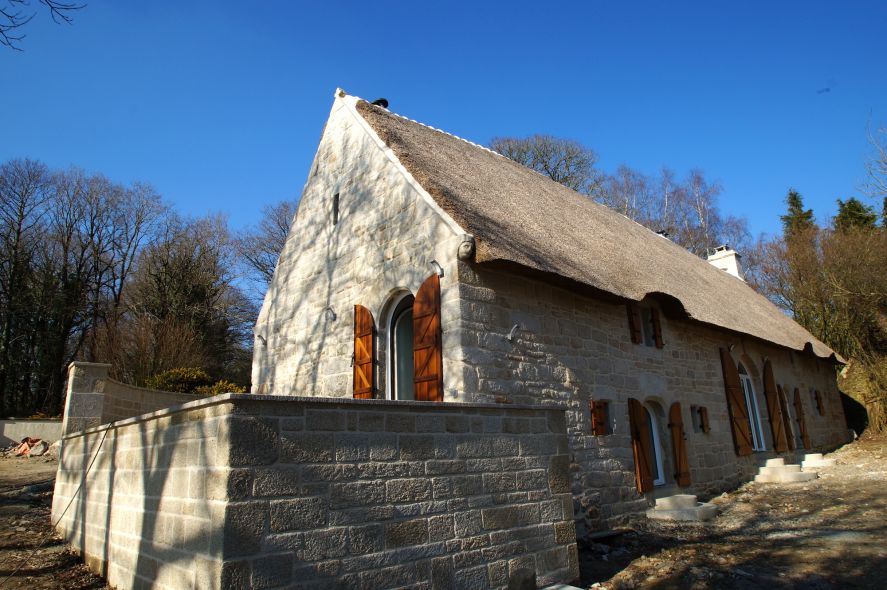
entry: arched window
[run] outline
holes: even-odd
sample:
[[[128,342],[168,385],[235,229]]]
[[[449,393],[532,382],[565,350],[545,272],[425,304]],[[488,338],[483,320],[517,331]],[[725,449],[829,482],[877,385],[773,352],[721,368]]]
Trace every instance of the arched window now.
[[[744,394],[750,428],[752,435],[753,450],[758,451],[766,450],[763,437],[761,424],[755,392],[751,378],[744,366],[740,363],[738,366],[738,370],[740,381]]]
[[[414,299],[413,295],[406,295],[397,303],[392,313],[389,328],[389,398],[397,400],[415,400],[414,381],[413,328],[413,316],[412,312]]]

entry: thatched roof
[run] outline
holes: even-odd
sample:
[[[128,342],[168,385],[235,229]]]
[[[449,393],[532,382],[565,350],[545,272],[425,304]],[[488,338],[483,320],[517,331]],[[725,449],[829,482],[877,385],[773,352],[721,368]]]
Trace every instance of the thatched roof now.
[[[455,221],[476,238],[476,263],[508,262],[537,271],[556,275],[627,300],[639,301],[652,293],[667,301],[678,300],[688,318],[746,334],[796,350],[806,350],[824,358],[835,353],[746,284],[628,218],[494,152],[451,135],[390,113],[384,109],[360,100],[356,105],[359,112],[416,180]]]

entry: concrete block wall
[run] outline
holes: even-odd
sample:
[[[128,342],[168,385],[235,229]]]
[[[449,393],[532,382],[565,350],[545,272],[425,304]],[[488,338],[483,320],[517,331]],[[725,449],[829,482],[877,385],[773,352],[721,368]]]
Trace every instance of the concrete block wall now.
[[[52,443],[61,438],[62,428],[62,423],[58,420],[28,420],[9,419],[5,420],[0,420],[0,446],[8,446],[14,443],[19,443],[24,437],[38,438]]]
[[[847,441],[847,432],[832,364],[752,338],[687,321],[671,320],[662,314],[663,349],[631,343],[625,304],[607,302],[528,277],[493,270],[477,265],[459,264],[464,396],[479,401],[507,400],[516,403],[552,403],[566,406],[578,532],[620,525],[649,505],[654,496],[682,492],[711,495],[750,480],[765,459],[775,456],[761,377],[764,357],[771,359],[777,383],[801,389],[807,426],[814,449],[831,448]],[[744,363],[752,377],[767,451],[737,458],[733,446],[718,348],[732,346],[734,361]],[[656,408],[666,485],[643,497],[636,492],[627,406],[629,396]],[[669,407],[676,401],[681,403],[693,486],[681,489],[673,483],[670,433],[667,427]],[[588,400],[608,400],[611,435],[592,436]],[[692,406],[706,406],[712,430],[707,434],[693,428]],[[818,388],[826,402],[826,416],[818,416],[809,391]],[[805,451],[800,449],[787,460],[797,460]],[[511,341],[507,337],[516,323],[519,327]],[[791,397],[788,410],[795,417]]]
[[[404,586],[419,588],[506,588],[511,578],[532,569],[539,585],[576,580],[578,572],[566,429],[563,409],[514,406],[226,395],[102,427],[65,439],[52,516],[61,519],[59,530],[112,585],[121,588],[382,588]]]
[[[69,434],[119,420],[152,412],[201,399],[200,395],[184,393],[169,392],[137,387],[121,383],[108,377],[111,365],[76,361],[69,364],[64,416],[61,430],[63,434]]]

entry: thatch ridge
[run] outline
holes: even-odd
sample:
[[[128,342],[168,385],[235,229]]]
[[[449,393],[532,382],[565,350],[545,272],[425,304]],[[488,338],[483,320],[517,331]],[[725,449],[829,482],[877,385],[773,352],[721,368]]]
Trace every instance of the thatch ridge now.
[[[627,300],[639,301],[656,292],[677,300],[691,319],[772,342],[799,351],[810,350],[818,356],[835,358],[832,351],[746,283],[718,269],[678,245],[618,213],[482,146],[395,114],[360,100],[356,109],[420,185],[432,196],[439,206],[476,239],[476,262],[508,261],[537,271],[558,275]]]

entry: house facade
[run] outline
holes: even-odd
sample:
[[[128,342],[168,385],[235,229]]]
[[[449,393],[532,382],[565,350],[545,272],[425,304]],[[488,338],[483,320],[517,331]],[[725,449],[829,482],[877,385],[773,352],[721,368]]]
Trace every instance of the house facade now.
[[[578,533],[613,526],[648,506],[653,498],[676,493],[712,494],[746,481],[767,458],[838,446],[848,437],[835,377],[835,354],[735,276],[713,266],[632,221],[489,150],[337,91],[292,227],[255,327],[252,393],[565,406],[571,458],[571,480]]]

